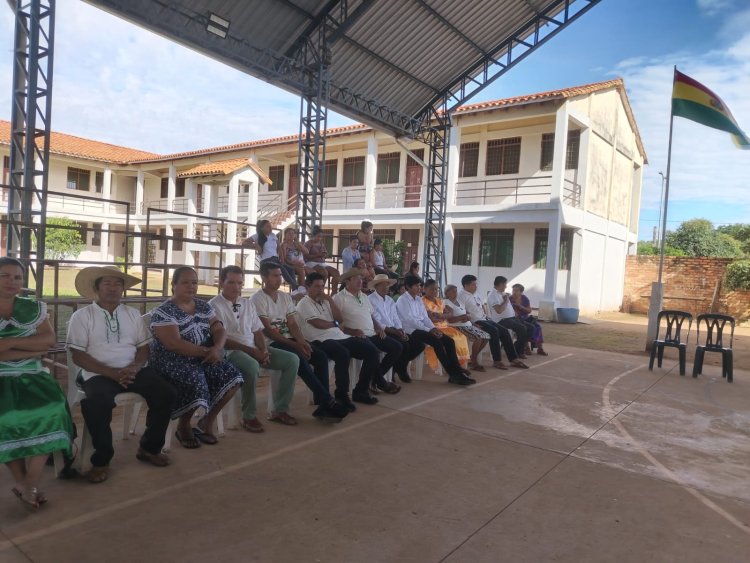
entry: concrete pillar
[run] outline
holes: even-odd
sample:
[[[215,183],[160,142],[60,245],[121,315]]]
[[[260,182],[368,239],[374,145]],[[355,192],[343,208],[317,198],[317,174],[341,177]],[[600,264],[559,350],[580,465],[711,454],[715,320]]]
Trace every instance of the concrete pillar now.
[[[236,221],[238,216],[239,182],[239,177],[235,174],[229,182],[228,197],[228,219],[231,221]],[[237,240],[237,225],[234,223],[227,223],[226,243],[231,244],[236,244]],[[225,264],[236,264],[237,251],[233,250],[227,250]]]
[[[556,118],[552,172],[550,200],[551,203],[560,202],[562,198],[565,175],[566,155],[568,128],[568,112],[567,103],[565,103],[556,111]]]
[[[168,171],[168,189],[167,200],[168,198],[167,207],[168,210],[173,210],[176,191],[176,168],[174,164],[170,164]]]
[[[104,201],[103,207],[103,211],[105,216],[109,216],[111,212],[111,207],[109,202],[112,198],[112,170],[109,168],[105,168],[103,175],[103,179],[102,198]]]
[[[166,243],[167,250],[166,251],[166,260],[167,264],[172,264],[173,260],[173,249],[174,241],[167,240]],[[165,226],[165,233],[167,237],[173,236],[174,232],[171,222],[167,222]]]
[[[143,170],[138,170],[137,174],[136,183],[136,194],[135,209],[131,211],[136,215],[140,215],[144,213],[144,197],[145,175]]]
[[[452,258],[454,242],[454,231],[451,219],[446,219],[444,235],[444,246],[445,268],[445,278],[448,284],[453,283],[453,269]],[[440,289],[444,290],[444,287]]]
[[[110,227],[110,223],[104,223],[101,225],[100,242],[100,261],[114,261],[114,256],[110,255],[109,249],[110,239],[108,231]]]
[[[368,139],[367,144],[367,153],[365,159],[365,209],[373,209],[375,206],[375,195],[377,176],[377,159],[378,143],[373,132]]]
[[[580,147],[579,152],[578,169],[576,175],[576,182],[581,185],[580,205],[580,209],[585,210],[586,208],[586,203],[585,194],[588,184],[588,166],[590,146],[591,136],[591,129],[587,127],[581,130],[580,139]]]
[[[558,272],[560,237],[560,232],[562,220],[559,208],[552,211],[552,216],[549,221],[548,226],[547,252],[546,261],[544,296],[539,305],[539,316],[540,320],[554,320],[555,316]]]
[[[477,169],[477,180],[482,179],[486,177],[486,163],[487,141],[487,129],[486,125],[482,125],[480,129],[479,149]]]
[[[448,165],[446,193],[447,210],[455,205],[457,184],[458,180],[460,160],[461,128],[457,125],[452,125],[450,133],[450,140],[448,150]],[[446,259],[446,267],[449,262]]]
[[[140,234],[142,231],[140,225],[134,223],[133,230],[136,236],[133,237],[133,262],[140,263],[144,261],[143,257],[141,255],[142,249],[144,245],[142,245],[142,238]]]

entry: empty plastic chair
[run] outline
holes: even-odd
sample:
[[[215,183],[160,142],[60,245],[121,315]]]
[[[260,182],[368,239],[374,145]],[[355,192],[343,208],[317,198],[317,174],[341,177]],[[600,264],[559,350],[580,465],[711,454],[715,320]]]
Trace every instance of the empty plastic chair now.
[[[702,371],[705,352],[717,352],[722,354],[722,376],[729,382],[733,382],[733,353],[732,348],[735,319],[731,316],[720,314],[702,314],[697,317],[697,342],[693,370],[693,377],[697,377]],[[725,347],[724,340],[724,329],[728,323],[730,327],[729,344]],[[700,334],[701,325],[705,323],[706,333],[705,343],[701,343]]]
[[[656,337],[652,345],[649,364],[649,370],[653,370],[654,360],[658,353],[658,367],[661,368],[663,357],[665,347],[673,347],[678,349],[679,355],[679,365],[680,375],[684,377],[686,370],[686,350],[693,318],[691,314],[686,312],[674,310],[663,310],[658,313]],[[664,319],[666,323],[664,338],[660,339],[659,336],[662,320]],[[688,321],[687,333],[682,340],[683,333],[682,329],[685,321]]]

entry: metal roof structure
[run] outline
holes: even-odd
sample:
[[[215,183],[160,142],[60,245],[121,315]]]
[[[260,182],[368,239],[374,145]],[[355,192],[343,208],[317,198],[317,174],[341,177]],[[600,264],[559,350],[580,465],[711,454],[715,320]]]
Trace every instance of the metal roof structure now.
[[[431,118],[432,109],[445,105],[450,112],[537,47],[600,1],[597,0],[151,0],[85,0],[91,4],[295,94],[307,95],[313,87],[319,59],[323,57],[330,83],[329,108],[399,137],[416,137]]]

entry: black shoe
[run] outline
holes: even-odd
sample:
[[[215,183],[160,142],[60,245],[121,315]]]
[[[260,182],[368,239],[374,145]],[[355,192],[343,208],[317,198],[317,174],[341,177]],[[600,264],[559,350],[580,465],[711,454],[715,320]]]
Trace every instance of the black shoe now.
[[[476,382],[462,374],[457,374],[449,376],[449,383],[464,386],[470,385]]]
[[[473,384],[477,383],[477,380],[468,376],[464,375],[464,377],[471,383],[469,384]]]
[[[410,383],[413,381],[411,377],[407,373],[399,374],[397,372],[397,375],[402,382],[405,383]]]
[[[378,403],[378,399],[370,395],[368,391],[363,389],[364,390],[353,390],[352,397],[353,401],[369,405],[373,405]]]
[[[340,423],[344,417],[339,416],[333,412],[329,407],[319,406],[313,413],[313,417],[323,421],[334,423]]]
[[[340,394],[338,392],[335,396],[337,403],[338,403],[344,406],[351,412],[356,411],[356,406],[349,397],[348,393],[344,393]]]
[[[337,401],[334,401],[326,407],[328,411],[341,418],[345,418],[350,412],[349,408]]]

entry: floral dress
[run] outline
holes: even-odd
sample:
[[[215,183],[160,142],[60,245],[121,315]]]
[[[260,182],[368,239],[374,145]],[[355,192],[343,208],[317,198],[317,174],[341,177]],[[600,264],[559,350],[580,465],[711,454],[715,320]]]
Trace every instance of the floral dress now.
[[[0,462],[3,463],[18,459],[51,453],[62,449],[69,457],[75,432],[65,396],[61,388],[38,357],[12,361],[0,361]],[[47,304],[18,296],[15,300],[12,316],[8,319],[0,318],[0,338],[19,337],[34,335],[38,327],[47,320]]]
[[[454,341],[456,349],[456,354],[461,365],[465,368],[470,357],[470,352],[466,335],[456,328],[450,326],[446,320],[433,320],[435,327]],[[444,309],[444,303],[442,299],[438,298],[434,301],[423,295],[422,300],[428,312],[437,313],[443,313]],[[425,356],[428,363],[433,370],[437,369],[438,365],[438,360],[432,347],[426,347]]]
[[[186,413],[199,408],[209,411],[233,388],[243,383],[243,376],[230,362],[224,361],[213,364],[203,364],[201,358],[188,356],[167,350],[154,334],[151,344],[150,357],[150,364],[177,389],[178,395],[171,417],[175,419]],[[187,314],[170,299],[152,311],[150,327],[177,325],[181,339],[197,345],[209,347],[213,345],[209,322],[215,315],[213,308],[203,300],[195,299],[195,313]]]

